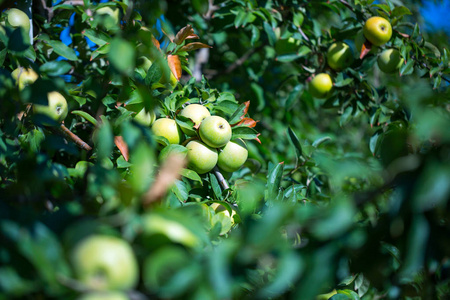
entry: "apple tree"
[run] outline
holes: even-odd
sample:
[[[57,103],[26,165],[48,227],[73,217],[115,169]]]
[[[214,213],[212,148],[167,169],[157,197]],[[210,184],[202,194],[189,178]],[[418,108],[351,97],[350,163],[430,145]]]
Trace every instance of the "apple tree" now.
[[[331,1],[280,0],[84,1],[0,1],[0,299],[381,299],[446,299],[450,293],[450,130],[450,64],[447,34],[424,30],[421,14],[422,1],[335,0]]]

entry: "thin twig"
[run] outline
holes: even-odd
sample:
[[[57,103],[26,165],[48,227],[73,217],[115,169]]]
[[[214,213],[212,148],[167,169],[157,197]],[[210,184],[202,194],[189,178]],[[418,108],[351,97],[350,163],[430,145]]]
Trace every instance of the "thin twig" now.
[[[83,150],[90,151],[92,150],[92,147],[90,146],[75,134],[70,131],[64,124],[61,124],[60,128],[59,126],[59,131],[66,137],[72,141],[79,147],[83,149]]]
[[[340,2],[345,6],[355,13],[356,13],[355,8],[352,7],[347,1],[343,0],[339,0],[339,2]]]
[[[227,74],[233,72],[236,68],[240,66],[252,55],[264,47],[264,45],[262,45],[256,48],[252,48],[249,50],[240,58],[227,68],[224,73]],[[212,78],[213,77],[220,73],[215,73],[217,74],[213,74]]]
[[[213,170],[214,174],[224,190],[230,189],[229,188],[229,186],[224,177],[217,167],[216,165]]]

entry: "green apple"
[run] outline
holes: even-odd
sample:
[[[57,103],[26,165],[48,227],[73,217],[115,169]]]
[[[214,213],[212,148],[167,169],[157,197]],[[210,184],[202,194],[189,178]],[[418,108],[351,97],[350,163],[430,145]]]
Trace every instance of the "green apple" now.
[[[113,292],[109,291],[105,292],[100,292],[96,291],[98,292],[90,292],[82,295],[81,297],[77,298],[77,300],[127,300],[131,299],[124,293],[120,292]]]
[[[180,115],[187,118],[191,119],[194,123],[195,128],[196,128],[200,125],[203,120],[211,115],[209,111],[205,106],[198,104],[191,104],[183,108],[179,114]],[[196,132],[195,129],[188,129],[181,127],[183,128],[181,128],[184,133],[189,136],[194,136]]]
[[[379,55],[377,60],[378,66],[383,73],[389,73],[387,74],[393,73],[398,70],[401,66],[403,64],[404,60],[401,56],[399,51],[395,49],[386,49]]]
[[[7,10],[7,16],[5,24],[13,28],[21,28],[28,34],[30,30],[30,20],[26,13],[20,10],[15,8],[10,8],[12,9]]]
[[[201,142],[196,140],[192,140],[185,146],[188,150],[187,155],[188,163],[188,167],[198,173],[203,174],[208,172],[212,170],[215,166],[217,164],[218,158],[217,150]]]
[[[233,172],[237,170],[244,164],[247,159],[248,155],[248,151],[245,142],[241,139],[237,139],[227,143],[223,149],[219,150],[218,161],[218,167],[224,171],[229,172]]]
[[[333,85],[332,79],[331,78],[328,74],[324,73],[321,73],[317,75],[310,81],[309,86],[309,91],[311,95],[317,98],[326,98],[329,94],[332,89]]]
[[[152,131],[156,136],[160,136],[164,137],[168,140],[170,144],[181,144],[179,143],[183,141],[183,134],[181,130],[177,124],[175,120],[167,118],[160,118],[155,121],[152,126]]]
[[[40,114],[45,115],[57,122],[60,123],[65,119],[68,113],[68,105],[66,99],[59,92],[52,92],[48,93],[48,105],[33,104],[33,112],[36,114]],[[50,124],[44,124],[45,125],[52,125]]]
[[[38,78],[39,77],[37,73],[32,69],[31,68],[27,68],[19,67],[14,70],[11,74],[13,78],[14,78],[19,87],[19,90],[23,90],[26,86],[30,85],[35,82]]]
[[[351,49],[348,44],[341,42],[337,42],[332,44],[329,48],[327,52],[327,61],[329,66],[334,70],[339,71],[344,69],[348,67],[352,64],[354,57]]]
[[[135,113],[134,119],[135,121],[144,126],[151,126],[155,120],[156,119],[156,115],[154,111],[152,110],[148,112],[145,111],[145,108],[142,108],[136,115]]]
[[[223,118],[219,116],[209,116],[202,121],[199,128],[199,134],[202,141],[209,146],[215,148],[223,147],[230,141],[232,133],[231,127],[227,121]]]
[[[358,53],[361,53],[362,47],[366,40],[365,36],[364,35],[363,30],[359,30],[356,35],[355,40],[355,46]],[[369,53],[373,53],[372,54],[377,51],[378,47],[374,45],[372,45],[371,50]]]
[[[103,235],[92,235],[78,242],[74,249],[71,258],[75,273],[79,281],[80,281],[91,289],[98,290],[106,290],[110,291],[127,290],[134,288],[138,282],[139,270],[136,258],[131,247],[126,241],[116,237]]]
[[[389,41],[392,35],[392,29],[391,25],[389,21],[381,17],[372,17],[367,20],[363,28],[363,32],[365,37],[375,46],[379,46],[383,45]]]
[[[209,206],[214,210],[214,214],[212,216],[210,222],[213,227],[216,223],[220,223],[221,227],[221,230],[220,235],[223,235],[227,233],[232,227],[235,222],[233,217],[236,213],[233,209],[231,215],[230,214],[228,210],[222,205],[218,203],[214,202]]]

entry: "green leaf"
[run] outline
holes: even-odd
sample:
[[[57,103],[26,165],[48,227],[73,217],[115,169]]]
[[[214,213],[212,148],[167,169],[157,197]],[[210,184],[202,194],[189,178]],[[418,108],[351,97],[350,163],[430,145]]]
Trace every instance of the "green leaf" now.
[[[327,136],[326,137],[320,138],[314,141],[312,145],[312,146],[316,148],[323,143],[329,140],[331,140],[331,138]]]
[[[40,71],[50,76],[59,76],[65,74],[70,71],[72,67],[68,62],[64,61],[50,61],[40,66]]]
[[[263,26],[266,33],[268,37],[269,43],[272,46],[274,46],[276,42],[276,36],[274,31],[270,24],[266,22],[264,22]]]
[[[232,135],[231,140],[237,139],[240,138],[249,140],[257,138],[259,134],[258,133],[255,129],[248,127],[244,126],[240,126],[238,127],[232,127]]]
[[[218,200],[223,200],[222,191],[222,190],[218,181],[214,173],[212,172],[209,173],[210,184],[215,196]]]
[[[186,185],[183,181],[179,180],[176,180],[174,184],[171,189],[171,190],[176,196],[180,202],[184,202],[187,201],[188,197],[188,189]]]
[[[240,105],[229,119],[228,122],[232,125],[238,123],[244,115],[244,113],[246,109],[246,104],[244,103]]]
[[[53,49],[56,53],[72,61],[77,61],[78,59],[77,54],[76,56],[75,50],[65,45],[65,44],[60,41],[50,40],[48,43]]]
[[[185,168],[181,170],[180,174],[185,177],[198,182],[202,185],[203,185],[203,182],[201,178],[195,171],[189,169],[185,169]]]
[[[258,40],[259,42],[260,36],[260,31],[257,26],[251,25],[251,44],[253,47]]]
[[[76,111],[72,111],[71,113],[82,117],[86,120],[88,121],[95,126],[97,126],[98,123],[96,119],[86,112],[79,110],[74,110]]]
[[[300,142],[298,138],[294,132],[289,126],[288,128],[288,135],[290,139],[293,144],[298,158],[300,158],[302,155],[302,148]]]
[[[406,7],[404,6],[398,6],[394,8],[391,14],[391,18],[399,18],[405,15],[412,15],[411,11]]]
[[[274,201],[277,197],[280,186],[284,168],[284,164],[283,162],[275,165],[270,171],[267,178],[267,184],[266,188],[267,196],[267,201]]]
[[[98,32],[92,29],[87,29],[83,31],[82,34],[89,38],[91,41],[100,46],[102,46],[111,41],[111,37],[108,35],[102,32]]]
[[[149,69],[145,78],[145,83],[147,86],[151,86],[155,83],[159,82],[162,77],[163,74],[161,69],[158,63],[153,63]]]
[[[408,63],[402,65],[400,68],[400,75],[408,75],[412,73],[413,73],[414,69],[415,60],[414,62],[413,58],[406,62]]]
[[[117,70],[125,74],[132,74],[135,64],[135,47],[129,42],[123,39],[119,38],[115,38],[111,43],[111,48],[108,54],[108,57],[110,61],[112,66]]]

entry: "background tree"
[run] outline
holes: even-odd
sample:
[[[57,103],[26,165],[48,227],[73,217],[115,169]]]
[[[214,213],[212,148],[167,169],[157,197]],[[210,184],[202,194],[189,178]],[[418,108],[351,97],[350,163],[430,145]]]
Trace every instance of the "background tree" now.
[[[16,6],[14,1],[1,1],[0,50],[0,263],[0,298],[122,299],[185,298],[200,299],[262,298],[323,299],[445,299],[449,294],[449,215],[450,175],[449,92],[450,70],[447,34],[422,31],[419,1],[216,1],[195,0],[189,1],[122,1],[99,3],[92,1],[34,1]],[[232,129],[222,144],[198,133],[205,108],[209,114],[226,119],[217,127]],[[391,37],[380,43],[363,29],[371,17],[382,17],[391,27]],[[181,111],[192,104],[203,105],[201,121]],[[15,8],[32,12],[22,24],[12,14]],[[233,161],[222,163],[230,150]]]

